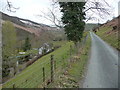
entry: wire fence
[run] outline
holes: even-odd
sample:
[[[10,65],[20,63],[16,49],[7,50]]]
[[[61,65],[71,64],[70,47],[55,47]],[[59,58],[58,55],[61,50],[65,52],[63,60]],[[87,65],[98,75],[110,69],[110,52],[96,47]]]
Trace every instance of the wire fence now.
[[[34,68],[38,68],[36,70],[32,71],[32,68],[29,69],[22,73],[18,74],[17,78],[18,76],[19,78],[17,80],[11,83],[12,80],[8,81],[8,84],[10,81],[10,84],[6,86],[8,87],[12,87],[14,85],[12,84],[16,84],[15,83],[20,85],[19,81],[20,82],[23,82],[27,80],[28,79],[33,78],[34,74],[37,75],[35,73],[39,71],[40,69],[41,71],[41,66],[39,69],[37,64]],[[44,62],[40,63],[39,66],[45,65],[46,62],[47,65],[48,61],[44,61]],[[25,76],[25,78],[21,77],[24,76]],[[15,79],[17,77],[12,78]],[[29,73],[29,74],[26,73],[30,72]]]
[[[57,73],[60,72],[61,69],[60,68],[64,69],[64,67],[70,63],[70,59],[67,58],[71,58],[73,53],[75,53],[76,52],[74,48],[74,45],[70,45],[69,48],[70,49],[67,49],[65,53],[61,54],[60,53],[56,54],[57,55],[51,54],[49,55],[49,59],[48,59],[45,57],[43,62],[38,62],[40,63],[36,62],[32,64],[34,64],[34,67],[33,66],[33,65],[30,66],[25,70],[17,75],[12,79],[7,82],[3,85],[3,88],[31,88],[44,87],[54,81],[55,78],[54,78]],[[85,45],[85,43],[87,36],[85,38],[80,45],[81,47],[84,43]],[[33,71],[33,67],[34,69]]]
[[[34,63],[37,63],[38,62],[32,63],[35,64],[34,66],[34,71],[33,68],[30,68],[32,65],[28,67],[25,71],[20,73],[17,75],[12,79],[7,82],[3,85],[3,88],[31,88],[40,87],[44,87],[50,83],[54,81],[54,77],[56,73],[59,69],[60,68],[64,65],[65,61],[65,59],[69,57],[72,50],[69,50],[73,48],[71,48],[69,48],[64,54],[63,53],[61,57],[58,53],[59,57],[55,56],[57,55],[50,55],[49,59],[43,58],[47,60],[44,60],[43,62],[36,64]],[[44,67],[44,71],[43,69]]]

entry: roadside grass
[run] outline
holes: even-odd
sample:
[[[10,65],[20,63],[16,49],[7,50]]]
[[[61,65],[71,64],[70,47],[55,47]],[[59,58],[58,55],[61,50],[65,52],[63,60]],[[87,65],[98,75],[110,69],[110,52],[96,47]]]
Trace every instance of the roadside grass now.
[[[118,38],[118,31],[116,30],[112,30],[112,28],[110,25],[109,27],[107,26],[105,27],[100,27],[100,29],[96,34],[101,37],[101,38],[107,42],[112,46],[117,49],[120,50],[120,48],[118,44],[120,43],[120,40]]]
[[[77,56],[81,59],[78,59],[78,61],[74,63],[73,62],[72,68],[68,70],[68,72],[70,75],[71,76],[75,79],[76,82],[79,82],[77,84],[79,85],[80,84],[79,81],[83,78],[86,64],[87,64],[89,53],[91,45],[91,40],[90,35],[89,35],[85,44],[82,48],[81,50],[80,48],[81,52],[79,56]]]
[[[90,49],[91,43],[90,35],[87,33],[84,33],[84,36],[86,36],[86,34],[88,34],[88,37],[85,44],[81,47],[80,48],[78,54],[74,54],[67,60],[67,64],[64,65],[64,69],[60,69],[62,70],[56,72],[57,74],[56,73],[55,78],[54,82],[47,86],[45,87],[50,88],[78,88],[80,84],[80,80],[83,78],[86,64],[87,64],[88,56],[89,56],[88,54]]]
[[[64,61],[68,58],[69,58],[70,49],[70,45],[74,46],[73,45],[73,42],[68,42],[65,44],[64,45],[53,52],[45,56],[44,56],[28,67],[20,73],[10,80],[4,84],[3,83],[3,88],[13,88],[13,86],[16,88],[31,88],[44,87],[42,86],[43,82],[43,74],[42,70],[43,66],[45,68],[45,72],[46,80],[48,80],[50,76],[50,56],[53,55],[54,55],[54,59],[56,62],[57,69],[63,65],[63,61]]]

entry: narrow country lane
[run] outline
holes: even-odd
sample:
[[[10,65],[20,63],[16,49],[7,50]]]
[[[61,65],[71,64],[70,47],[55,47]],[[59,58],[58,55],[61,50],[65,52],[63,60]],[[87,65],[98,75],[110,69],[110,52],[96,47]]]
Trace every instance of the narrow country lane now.
[[[115,50],[105,42],[99,37],[92,32],[90,32],[92,42],[91,53],[91,54],[88,66],[87,69],[88,67],[86,74],[83,85],[83,88],[118,88],[118,52]]]

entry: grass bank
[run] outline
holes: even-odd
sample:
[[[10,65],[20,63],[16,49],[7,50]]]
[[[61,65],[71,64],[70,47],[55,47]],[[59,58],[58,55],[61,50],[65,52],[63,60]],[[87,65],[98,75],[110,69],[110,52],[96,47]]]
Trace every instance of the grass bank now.
[[[73,54],[67,61],[67,64],[64,65],[64,69],[62,69],[59,71],[57,71],[57,74],[55,76],[55,81],[49,85],[45,87],[50,88],[78,88],[80,84],[81,83],[79,83],[82,78],[84,74],[85,67],[88,59],[88,54],[90,49],[91,43],[90,35],[88,33],[88,38],[87,36],[86,41],[84,44],[83,43],[79,49],[78,53],[77,54]],[[86,34],[85,32],[83,36],[84,36],[85,38]]]
[[[120,43],[120,41],[118,37],[118,30],[112,30],[114,29],[110,26],[103,26],[105,27],[100,27],[98,32],[96,34],[99,36],[105,41],[115,48],[119,50],[120,50],[120,48],[118,44]]]

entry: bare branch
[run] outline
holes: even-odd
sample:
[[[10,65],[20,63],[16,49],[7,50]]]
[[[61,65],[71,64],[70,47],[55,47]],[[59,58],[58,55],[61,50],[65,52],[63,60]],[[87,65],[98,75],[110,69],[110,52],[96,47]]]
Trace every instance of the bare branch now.
[[[88,20],[96,19],[96,17],[92,17],[94,13],[89,16],[91,17],[86,18],[86,22],[90,21]]]
[[[54,1],[54,0],[53,1],[51,5],[51,8],[48,8],[48,11],[50,12],[46,13],[42,11],[41,12],[42,14],[38,16],[40,16],[48,20],[53,23],[56,27],[60,28],[64,28],[63,27],[61,19],[58,14],[61,14],[56,12],[60,11],[59,8],[60,10],[59,6],[58,1]]]
[[[101,0],[99,3],[99,0],[86,0],[85,8],[84,12],[86,13],[86,22],[90,20],[94,20],[98,17],[92,16],[96,14],[98,16],[103,19],[107,17],[105,16],[111,15],[110,6],[105,0]],[[61,28],[62,27],[63,27],[61,20],[58,16],[60,15],[56,14],[56,8],[58,8],[57,11],[59,9],[60,11],[60,8],[57,0],[52,0],[52,5],[51,3],[52,9],[47,9],[49,10],[49,14],[47,14],[43,12],[42,13],[43,15],[41,16],[48,20],[52,22],[53,24],[54,22],[54,25]]]
[[[8,11],[12,12],[16,12],[17,9],[19,9],[19,7],[17,8],[12,5],[12,3],[7,0],[7,5],[6,6]]]
[[[105,16],[111,15],[111,8],[109,4],[104,0],[101,0],[99,3],[99,0],[93,0],[95,1],[89,0],[87,0],[86,5],[85,4],[86,9],[84,11],[87,15],[89,18],[87,21],[92,19],[89,19],[92,17],[88,14],[91,12],[95,14],[98,14],[96,15],[103,19],[107,17]]]

